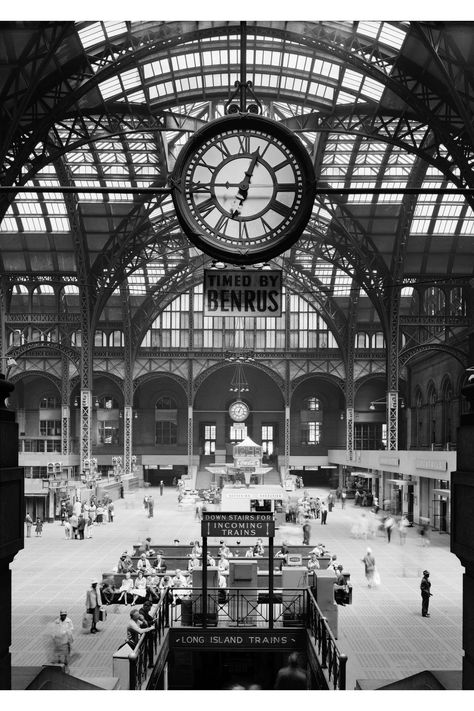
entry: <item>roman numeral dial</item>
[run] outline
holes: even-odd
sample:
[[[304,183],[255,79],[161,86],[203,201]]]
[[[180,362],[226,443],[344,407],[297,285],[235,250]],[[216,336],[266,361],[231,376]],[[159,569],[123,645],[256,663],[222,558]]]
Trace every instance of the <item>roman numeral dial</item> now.
[[[315,195],[315,178],[312,163],[304,146],[285,126],[256,115],[234,116],[220,118],[200,129],[183,148],[177,159],[171,182],[173,200],[179,222],[193,244],[209,255],[236,264],[250,264],[265,260],[284,251],[299,238],[310,217]]]

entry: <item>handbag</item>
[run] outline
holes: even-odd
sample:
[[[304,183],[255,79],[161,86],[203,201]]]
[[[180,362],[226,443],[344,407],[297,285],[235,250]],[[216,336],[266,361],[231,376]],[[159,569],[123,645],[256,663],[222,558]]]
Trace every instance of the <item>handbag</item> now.
[[[373,579],[374,585],[378,586],[381,583],[380,576],[377,570],[376,569],[374,570]]]
[[[104,606],[101,606],[99,609],[99,621],[105,621],[107,617],[107,611]]]

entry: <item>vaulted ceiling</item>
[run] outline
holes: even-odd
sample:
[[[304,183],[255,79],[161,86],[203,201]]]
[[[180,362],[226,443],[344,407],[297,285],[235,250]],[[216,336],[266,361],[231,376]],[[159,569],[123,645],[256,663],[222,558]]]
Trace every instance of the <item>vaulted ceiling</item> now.
[[[473,277],[474,101],[473,23],[343,22],[48,22],[0,22],[0,278],[9,297],[33,282],[43,287],[62,284],[66,296],[87,289],[98,318],[128,297],[134,319],[151,321],[170,297],[197,282],[209,259],[190,244],[178,225],[166,182],[180,149],[198,127],[222,115],[242,72],[241,35],[246,34],[245,70],[263,114],[291,128],[306,146],[318,175],[318,192],[306,231],[293,248],[271,263],[284,269],[287,285],[313,301],[328,304],[328,312],[344,316],[351,310],[359,323],[385,324],[394,289],[400,296],[401,313],[413,310],[412,289],[418,285],[461,286]]]

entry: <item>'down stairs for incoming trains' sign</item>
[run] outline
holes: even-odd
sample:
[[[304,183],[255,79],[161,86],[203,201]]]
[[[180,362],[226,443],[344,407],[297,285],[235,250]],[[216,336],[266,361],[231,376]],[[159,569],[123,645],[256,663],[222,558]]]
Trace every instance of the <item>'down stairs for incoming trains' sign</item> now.
[[[238,538],[254,536],[261,537],[273,537],[275,533],[274,513],[226,512],[204,512],[202,516],[201,529],[201,533],[203,537],[221,537],[225,536]]]

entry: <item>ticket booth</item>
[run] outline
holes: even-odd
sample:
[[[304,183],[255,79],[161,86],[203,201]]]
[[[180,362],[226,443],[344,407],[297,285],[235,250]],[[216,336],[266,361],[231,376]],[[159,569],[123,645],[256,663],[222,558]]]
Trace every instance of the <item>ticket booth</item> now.
[[[258,565],[256,561],[248,560],[229,560],[229,566],[228,587],[230,592],[229,611],[232,618],[240,624],[253,625],[257,623],[257,609],[258,596],[257,585]],[[232,591],[238,589],[243,593],[240,595],[233,595]]]

